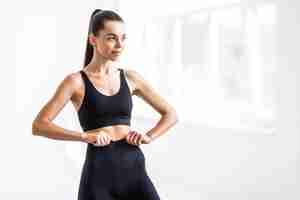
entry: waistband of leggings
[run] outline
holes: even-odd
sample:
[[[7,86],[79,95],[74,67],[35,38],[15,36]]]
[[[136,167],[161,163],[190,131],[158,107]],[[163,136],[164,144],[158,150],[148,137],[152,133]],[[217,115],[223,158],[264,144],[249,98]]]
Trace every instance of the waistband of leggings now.
[[[126,138],[123,138],[115,141],[111,140],[109,144],[104,146],[97,146],[93,144],[89,143],[88,144],[89,147],[92,148],[105,148],[112,147],[116,145],[123,144],[128,144],[126,140]]]

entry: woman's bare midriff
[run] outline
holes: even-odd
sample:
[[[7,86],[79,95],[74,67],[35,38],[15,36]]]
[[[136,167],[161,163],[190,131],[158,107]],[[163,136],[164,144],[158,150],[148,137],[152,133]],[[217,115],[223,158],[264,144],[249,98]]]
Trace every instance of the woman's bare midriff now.
[[[103,131],[104,132],[110,136],[111,136],[112,140],[115,141],[120,140],[124,138],[126,138],[130,130],[130,126],[126,125],[114,125],[112,126],[108,126],[96,129],[85,131],[86,133],[90,132],[94,132],[99,131],[99,132]]]

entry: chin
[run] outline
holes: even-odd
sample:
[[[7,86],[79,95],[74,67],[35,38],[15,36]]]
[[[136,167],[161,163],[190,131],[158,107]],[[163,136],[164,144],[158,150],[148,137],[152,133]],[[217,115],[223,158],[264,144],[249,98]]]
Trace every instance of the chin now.
[[[117,61],[115,60],[120,60],[120,56],[112,56],[114,57],[110,57],[110,60]]]
[[[119,61],[121,59],[117,58],[110,58],[111,61]]]

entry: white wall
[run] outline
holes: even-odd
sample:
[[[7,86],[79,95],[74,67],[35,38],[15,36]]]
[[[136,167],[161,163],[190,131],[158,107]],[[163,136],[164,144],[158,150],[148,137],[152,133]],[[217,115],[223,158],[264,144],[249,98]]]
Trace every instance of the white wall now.
[[[13,40],[2,40],[6,50],[15,54],[14,56],[5,56],[2,77],[2,100],[3,113],[1,117],[3,124],[1,146],[0,199],[17,199],[21,198],[36,199],[76,199],[81,167],[84,158],[85,148],[84,144],[52,140],[31,135],[31,123],[37,112],[50,96],[63,76],[67,73],[78,69],[82,63],[85,45],[87,25],[91,11],[96,7],[101,8],[101,4],[95,1],[85,2],[52,2],[28,1],[24,4],[11,4],[9,9],[4,12],[3,21],[7,18],[11,19],[12,34],[3,35]],[[278,6],[278,63],[277,84],[273,86],[278,88],[278,128],[275,134],[271,135],[259,134],[252,135],[235,133],[227,130],[193,127],[183,124],[179,124],[168,133],[149,146],[142,146],[145,153],[148,171],[160,194],[163,199],[191,199],[214,200],[224,199],[239,200],[263,200],[267,199],[278,200],[295,200],[300,198],[299,155],[300,143],[299,110],[299,98],[300,93],[297,87],[300,71],[298,67],[300,63],[298,57],[300,28],[298,24],[300,4],[297,0],[277,0]],[[49,26],[41,25],[41,31],[46,30],[54,34],[52,38],[43,38],[42,32],[36,32],[38,41],[31,44],[42,49],[49,47],[44,55],[35,61],[30,41],[36,38],[30,35],[32,24],[39,23],[39,19],[48,20]],[[80,130],[72,105],[68,104],[56,120],[58,124],[73,130]],[[142,128],[150,126],[149,121],[144,125],[135,120],[134,126]],[[104,1],[103,4],[112,9],[115,5],[109,1]],[[7,105],[15,106],[15,111],[9,109]],[[15,94],[10,91],[11,87],[15,89]],[[10,14],[14,10],[15,15]]]

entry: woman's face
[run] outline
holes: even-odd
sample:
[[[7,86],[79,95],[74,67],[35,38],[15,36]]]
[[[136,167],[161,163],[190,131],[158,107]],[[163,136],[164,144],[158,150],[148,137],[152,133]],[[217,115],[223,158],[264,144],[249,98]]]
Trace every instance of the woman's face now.
[[[104,29],[99,31],[99,33],[97,37],[92,36],[90,37],[92,45],[93,44],[95,44],[95,47],[98,53],[102,56],[107,59],[113,60],[117,60],[120,56],[125,46],[126,35],[125,30],[125,25],[123,22],[115,21],[106,21],[105,24]]]

